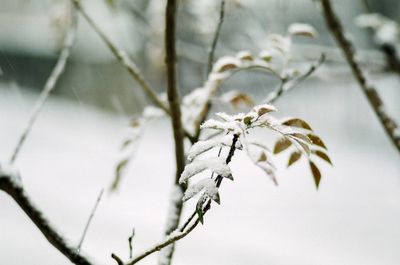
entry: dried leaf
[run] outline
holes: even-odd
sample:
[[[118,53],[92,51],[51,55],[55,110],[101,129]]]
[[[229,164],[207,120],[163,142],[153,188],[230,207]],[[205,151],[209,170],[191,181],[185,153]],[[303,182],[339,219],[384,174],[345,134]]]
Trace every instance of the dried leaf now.
[[[318,150],[313,150],[313,153],[330,164],[333,165],[330,158],[325,152]]]
[[[323,148],[327,150],[327,147],[326,146],[319,136],[312,134],[307,134],[307,137],[311,140],[313,144]]]
[[[288,126],[299,127],[305,129],[313,131],[312,130],[312,129],[308,123],[301,119],[297,118],[293,118],[286,120],[281,124]]]
[[[289,167],[296,162],[301,158],[302,154],[300,151],[296,151],[292,153],[290,154],[292,155],[290,155],[287,167]]]
[[[312,144],[311,140],[308,138],[309,137],[305,135],[300,133],[293,133],[295,134],[290,134],[294,137],[298,139],[302,140],[307,143],[310,144]]]
[[[315,28],[308,24],[298,23],[294,23],[289,26],[288,31],[290,35],[300,35],[302,36],[314,38],[317,34],[317,32],[315,29]]]
[[[321,174],[320,171],[313,161],[310,160],[309,163],[311,171],[313,175],[314,181],[317,188],[318,189],[321,178]]]
[[[279,139],[278,140],[275,144],[273,152],[275,154],[277,154],[285,150],[291,146],[292,144],[292,142],[288,139],[285,137],[283,137]]]

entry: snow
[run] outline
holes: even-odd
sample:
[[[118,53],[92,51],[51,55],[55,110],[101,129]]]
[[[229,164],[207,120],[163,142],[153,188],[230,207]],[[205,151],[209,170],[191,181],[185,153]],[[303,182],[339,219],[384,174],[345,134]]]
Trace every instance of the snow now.
[[[179,183],[183,183],[187,182],[188,179],[201,172],[208,169],[217,174],[217,175],[221,175],[223,177],[233,180],[232,173],[229,167],[226,163],[225,158],[219,157],[215,157],[217,158],[210,158],[202,160],[196,160],[187,165],[182,173],[180,178]]]
[[[308,24],[300,23],[292,23],[288,28],[288,33],[291,35],[300,35],[304,36],[313,37],[317,36],[317,32],[314,27]]]
[[[22,188],[22,180],[18,171],[14,166],[6,164],[0,164],[0,178],[7,178],[15,188],[16,187]]]
[[[214,180],[210,178],[206,178],[201,180],[196,183],[189,186],[184,195],[182,199],[184,201],[186,201],[190,199],[196,195],[203,190],[206,195],[210,198],[214,200],[217,198],[218,190],[216,186],[215,180]]]
[[[224,198],[224,206],[211,209],[207,215],[206,225],[198,227],[178,244],[174,259],[176,265],[198,265],[207,264],[230,265],[248,264],[301,265],[319,264],[330,265],[342,264],[363,265],[398,265],[400,238],[398,226],[400,218],[400,173],[399,156],[368,105],[350,75],[327,78],[329,84],[309,81],[276,103],[281,116],[293,115],[306,119],[329,147],[329,153],[336,167],[321,166],[323,176],[319,191],[316,191],[307,165],[300,161],[287,170],[285,156],[276,156],[275,162],[278,169],[279,187],[275,187],[244,153],[237,152],[229,165],[235,176],[235,184],[222,186],[219,191]],[[23,178],[23,183],[32,198],[60,231],[74,242],[78,242],[95,198],[100,188],[109,184],[113,176],[114,162],[127,123],[126,118],[108,114],[86,105],[60,100],[55,96],[49,100],[16,164]],[[126,260],[129,254],[127,240],[134,224],[137,232],[134,241],[134,256],[159,242],[164,230],[174,172],[173,140],[169,121],[163,119],[154,123],[144,132],[139,151],[119,192],[105,196],[87,235],[83,251],[98,264],[113,264],[109,254],[114,251]],[[49,244],[26,216],[8,196],[0,191],[0,264],[50,264],[67,265],[71,263]],[[0,115],[2,131],[0,143],[1,160],[8,157],[33,102],[33,95],[0,87]],[[373,75],[377,85],[384,88],[384,100],[394,117],[400,117],[398,79]],[[253,136],[268,146],[273,141],[270,137],[255,131]],[[157,254],[140,261],[144,265],[157,264]],[[184,219],[192,213],[194,201],[189,200],[185,208]],[[235,240],[231,240],[233,230]]]
[[[213,73],[217,73],[224,72],[231,69],[238,68],[242,66],[242,61],[239,59],[235,57],[231,56],[226,56],[218,59],[214,65],[212,71]]]
[[[214,148],[215,147],[225,146],[230,147],[232,144],[232,140],[233,136],[231,135],[225,135],[220,137],[211,139],[209,140],[199,141],[194,144],[190,149],[188,155],[188,159],[189,161],[193,161],[196,157]],[[240,145],[236,144],[237,149],[241,149]]]
[[[357,17],[355,22],[357,26],[364,28],[370,28],[374,30],[375,36],[376,41],[381,44],[390,44],[395,45],[398,43],[400,32],[399,25],[394,21],[388,18],[376,13],[372,13],[370,14],[363,14]]]

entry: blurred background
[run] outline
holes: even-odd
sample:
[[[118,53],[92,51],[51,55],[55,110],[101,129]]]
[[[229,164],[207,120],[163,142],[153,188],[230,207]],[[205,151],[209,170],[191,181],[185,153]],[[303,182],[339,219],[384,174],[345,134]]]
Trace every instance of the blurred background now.
[[[286,157],[277,157],[279,186],[277,187],[242,154],[235,156],[232,163],[235,181],[223,186],[221,192],[222,204],[213,208],[207,216],[205,224],[178,243],[173,264],[261,264],[353,264],[399,264],[400,222],[400,156],[386,135],[326,28],[318,2],[309,0],[285,1],[227,0],[224,20],[215,58],[247,50],[256,54],[265,47],[268,34],[286,34],[287,27],[293,22],[310,23],[319,33],[316,39],[294,37],[292,61],[300,63],[316,61],[323,51],[328,59],[311,77],[277,101],[278,115],[301,117],[308,121],[328,146],[335,167],[324,166],[320,189],[316,191],[306,163],[301,163],[290,169],[285,169]],[[78,241],[98,193],[103,188],[108,188],[113,178],[120,147],[131,118],[136,117],[149,102],[140,88],[83,18],[79,16],[77,39],[66,69],[37,121],[17,162],[26,189],[51,220],[73,243]],[[30,111],[57,59],[70,20],[70,2],[66,0],[0,0],[0,162],[6,162],[29,116]],[[143,134],[135,157],[119,190],[103,197],[83,246],[83,251],[100,264],[113,264],[109,254],[114,251],[126,260],[128,253],[127,237],[135,226],[134,253],[138,253],[162,239],[174,170],[173,145],[169,119],[161,119],[150,124]],[[101,29],[136,62],[143,74],[158,92],[166,91],[163,38],[165,0],[84,0],[82,4]],[[398,22],[400,2],[395,0],[341,1],[333,1],[334,7],[359,51],[359,58],[371,81],[379,89],[389,113],[400,123],[400,76],[389,69],[385,58],[370,31],[355,26],[355,17],[368,11],[379,13]],[[177,38],[179,84],[182,96],[202,85],[206,78],[208,51],[218,22],[220,1],[212,0],[182,0],[179,4]],[[44,238],[27,217],[6,194],[0,192],[0,264],[70,264]],[[223,86],[220,93],[239,88],[247,92],[255,99],[263,98],[276,87],[278,80],[260,73],[246,72],[237,75]],[[237,112],[231,105],[218,102],[212,111]],[[141,264],[156,264],[154,255],[144,260]],[[188,205],[183,216],[189,215],[194,206]]]

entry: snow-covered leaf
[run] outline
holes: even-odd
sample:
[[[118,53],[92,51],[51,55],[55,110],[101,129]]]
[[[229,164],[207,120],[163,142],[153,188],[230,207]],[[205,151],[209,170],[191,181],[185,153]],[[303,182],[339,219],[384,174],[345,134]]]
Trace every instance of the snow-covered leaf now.
[[[308,24],[300,23],[294,23],[290,25],[288,29],[288,33],[291,35],[299,35],[307,37],[316,37],[317,33],[317,32],[314,27]]]
[[[257,116],[261,116],[267,113],[274,112],[278,111],[277,110],[273,105],[267,104],[261,104],[263,105],[259,105],[253,108],[254,112],[255,112],[259,115]]]
[[[208,178],[200,181],[194,184],[189,186],[184,195],[182,199],[184,201],[186,201],[190,199],[196,195],[200,192],[204,190],[204,193],[211,199],[217,202],[218,203],[220,202],[219,199],[218,189],[214,180],[210,178]]]
[[[210,150],[215,147],[224,146],[230,147],[232,143],[232,135],[225,135],[223,136],[215,139],[215,138],[207,140],[201,141],[196,142],[190,149],[189,151],[188,158],[189,161],[193,161],[196,157]],[[242,147],[239,141],[237,141],[235,148],[240,149],[238,150],[242,149]]]
[[[238,58],[229,56],[225,56],[227,57],[223,57],[217,60],[217,62],[215,63],[212,71],[216,73],[219,73],[234,69],[238,68],[241,66],[241,62]]]
[[[184,183],[190,178],[205,170],[210,170],[223,177],[233,180],[232,173],[229,167],[226,163],[224,159],[220,157],[215,157],[217,158],[211,158],[203,160],[196,160],[186,166],[180,177],[179,182],[180,184]]]

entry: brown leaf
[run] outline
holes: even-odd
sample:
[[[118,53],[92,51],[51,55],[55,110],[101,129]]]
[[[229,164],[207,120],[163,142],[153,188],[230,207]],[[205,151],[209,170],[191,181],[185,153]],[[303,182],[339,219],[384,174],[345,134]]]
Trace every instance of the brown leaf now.
[[[311,171],[313,175],[314,181],[317,188],[318,189],[321,178],[321,173],[320,171],[313,161],[310,160],[309,163]]]
[[[327,150],[327,147],[326,146],[319,136],[312,134],[307,134],[307,137],[311,140],[313,144],[323,148]]]
[[[248,94],[242,93],[238,93],[230,99],[230,103],[236,108],[238,108],[240,105],[242,103],[250,107],[254,106],[254,104],[255,104],[253,100]]]
[[[262,162],[267,161],[267,157],[265,153],[266,152],[262,152],[260,155],[260,156],[257,161],[258,162]]]
[[[301,119],[297,118],[292,118],[283,122],[282,124],[288,126],[298,127],[313,131],[312,130],[312,129],[308,123]]]
[[[285,137],[283,137],[279,139],[278,140],[275,144],[273,152],[275,154],[277,154],[285,150],[292,145],[292,142]]]
[[[292,153],[290,154],[292,155],[290,155],[287,167],[289,167],[296,162],[301,158],[302,154],[300,151],[296,151]]]
[[[325,152],[318,150],[314,150],[313,153],[330,164],[333,165],[330,158],[329,157]]]
[[[312,144],[311,140],[308,138],[309,137],[305,135],[300,133],[295,133],[290,135],[294,136],[294,137],[299,139],[302,140],[307,143]]]

